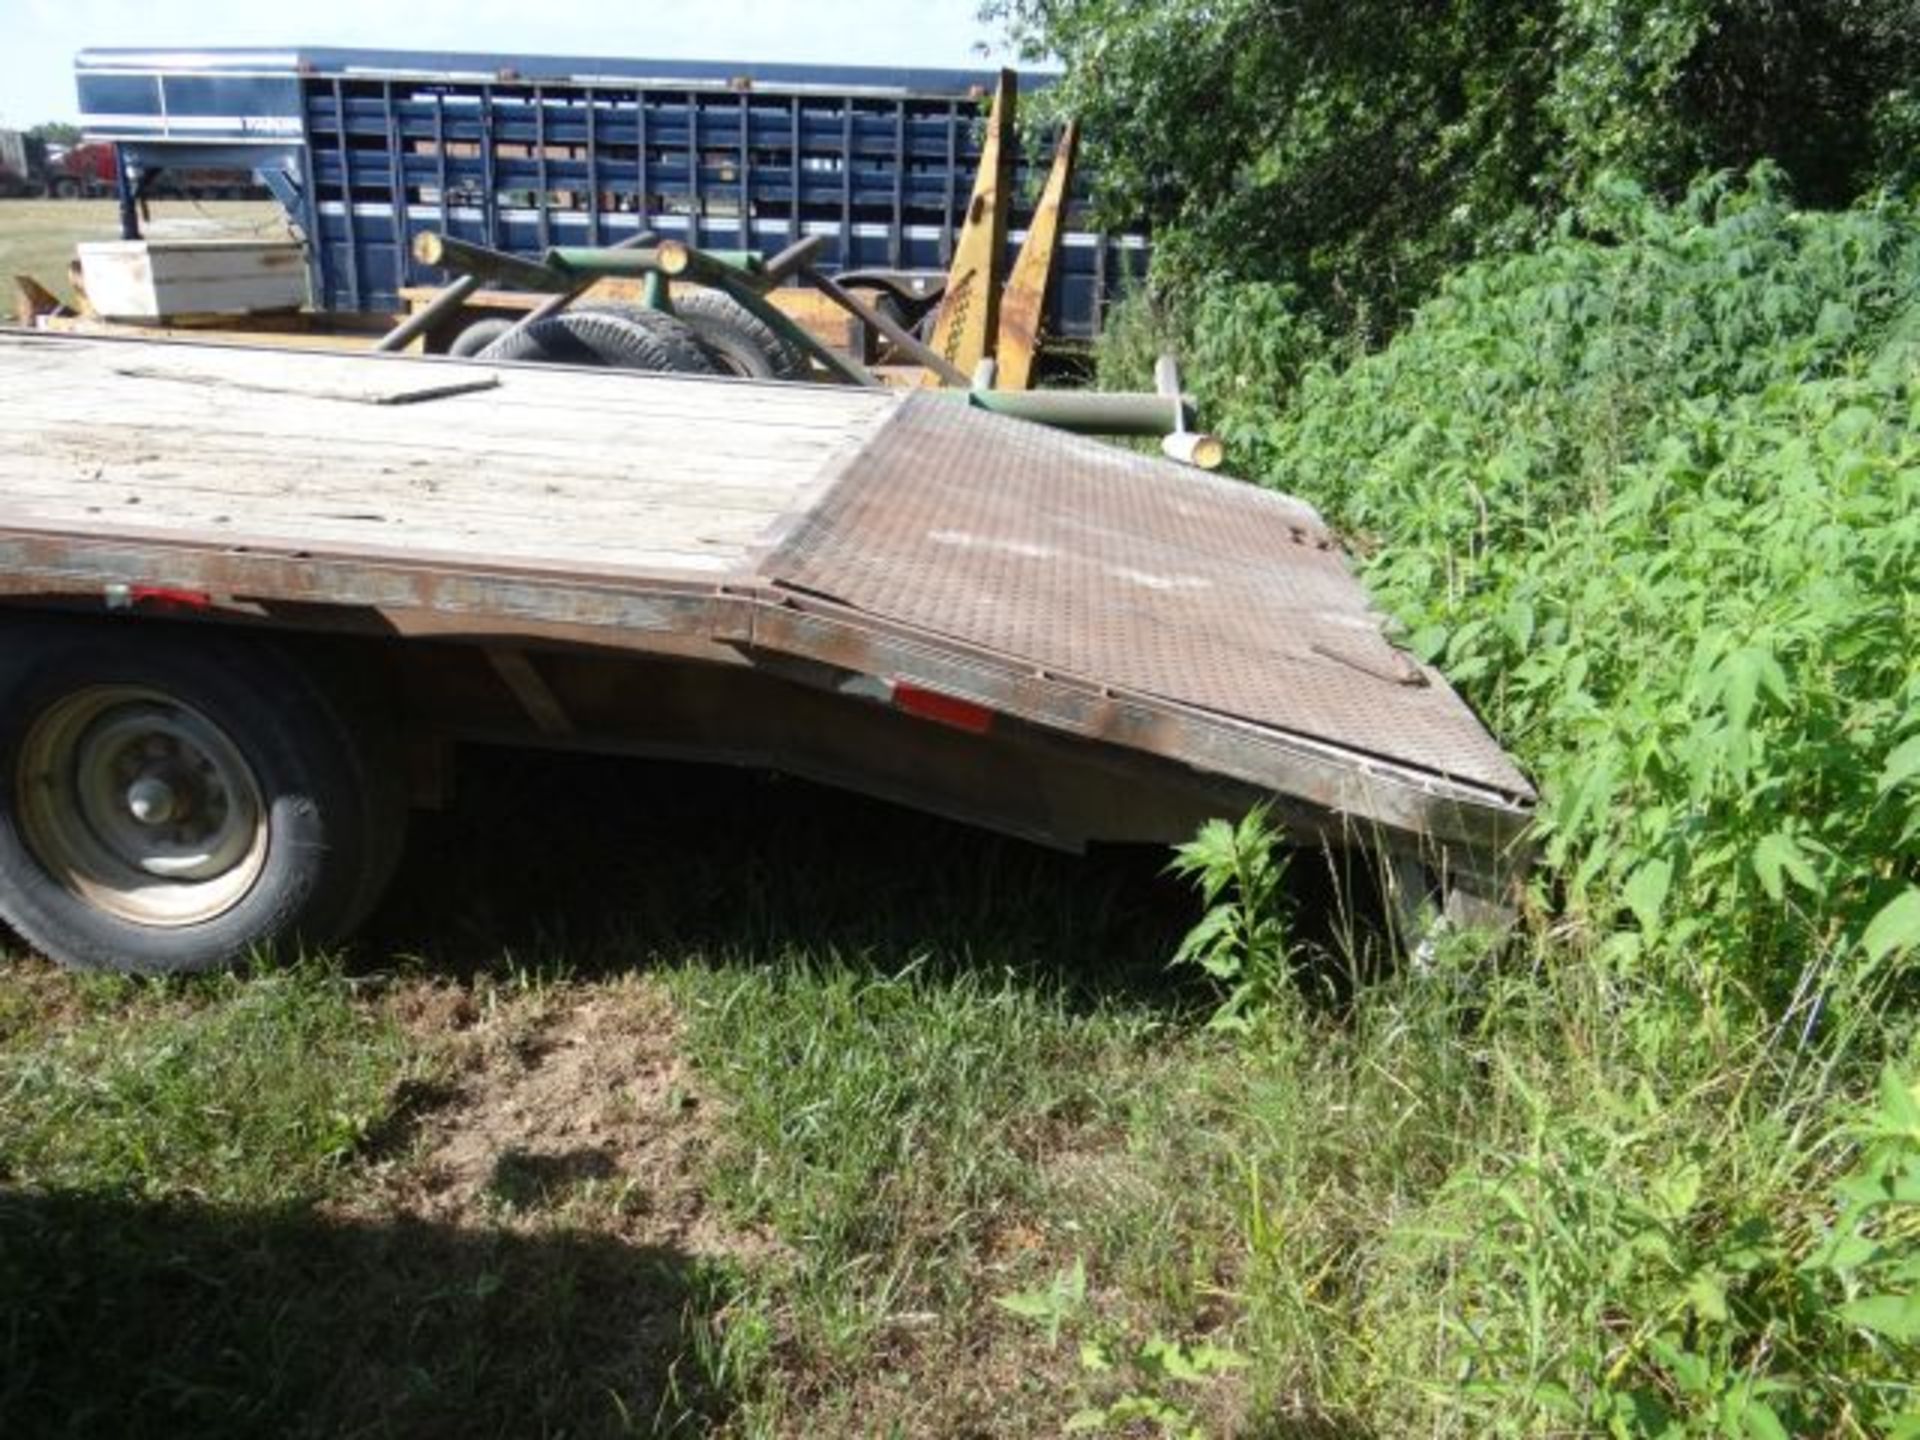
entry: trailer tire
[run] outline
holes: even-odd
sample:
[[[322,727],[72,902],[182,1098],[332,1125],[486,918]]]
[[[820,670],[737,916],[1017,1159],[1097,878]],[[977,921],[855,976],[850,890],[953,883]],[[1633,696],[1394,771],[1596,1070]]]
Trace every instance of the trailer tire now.
[[[370,909],[398,863],[407,807],[396,734],[372,704],[327,667],[302,662],[274,643],[197,628],[52,624],[22,645],[11,631],[0,675],[0,916],[28,943],[72,970],[173,975],[221,968],[272,944],[323,945],[341,938]]]
[[[82,181],[72,176],[60,176],[50,181],[49,190],[51,198],[61,200],[73,200],[82,198],[85,188]]]
[[[718,291],[704,291],[674,297],[674,313],[693,333],[721,373],[750,378],[790,381],[807,379],[811,365],[805,353],[730,296]]]
[[[512,329],[516,321],[510,318],[496,316],[476,320],[458,332],[446,348],[446,355],[461,358],[478,358],[497,341]]]
[[[506,335],[488,349],[487,360],[524,361],[683,374],[712,375],[715,368],[688,328],[670,316],[638,308],[620,311],[582,309],[553,316]]]

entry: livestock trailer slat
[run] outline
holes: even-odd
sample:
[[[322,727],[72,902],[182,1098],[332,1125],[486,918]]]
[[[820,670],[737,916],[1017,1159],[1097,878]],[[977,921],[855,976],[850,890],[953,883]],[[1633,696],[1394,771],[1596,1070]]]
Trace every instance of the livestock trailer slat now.
[[[240,166],[266,177],[309,239],[313,300],[324,309],[394,310],[404,289],[438,279],[411,258],[414,235],[428,227],[527,254],[549,243],[603,243],[646,226],[716,247],[778,249],[805,233],[824,236],[820,268],[945,270],[980,153],[979,102],[994,77],[978,73],[338,50],[220,52],[87,50],[77,62],[81,107],[89,136],[118,144],[121,164],[134,178],[156,168]],[[1055,336],[1091,338],[1112,290],[1144,271],[1144,239],[1094,233],[1076,203],[1049,307]],[[1013,190],[1023,198],[1038,189],[1023,169]],[[1019,243],[1025,213],[1015,213],[1010,244]],[[1050,148],[1042,144],[1032,162],[1043,168]]]

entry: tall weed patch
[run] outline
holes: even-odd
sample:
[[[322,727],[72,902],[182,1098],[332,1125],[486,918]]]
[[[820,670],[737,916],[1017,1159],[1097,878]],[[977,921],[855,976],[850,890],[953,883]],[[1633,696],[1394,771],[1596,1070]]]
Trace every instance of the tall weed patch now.
[[[1228,400],[1222,421],[1248,474],[1317,502],[1350,536],[1376,593],[1416,649],[1442,666],[1538,778],[1551,899],[1617,957],[1782,998],[1810,962],[1850,953],[1881,961],[1920,940],[1920,217],[1891,201],[1831,215],[1797,212],[1764,169],[1744,183],[1704,182],[1672,209],[1615,185],[1538,252],[1462,270],[1386,350],[1343,367],[1325,363],[1261,389],[1232,367],[1260,351],[1222,340],[1220,307],[1197,314],[1214,328],[1202,391]]]
[[[1156,321],[1186,343],[1193,383],[1247,475],[1315,501],[1346,534],[1372,589],[1410,646],[1442,667],[1528,767],[1542,790],[1532,927],[1504,966],[1462,952],[1362,992],[1337,1016],[1298,1004],[1234,1005],[1252,1095],[1239,1116],[1246,1241],[1244,1336],[1271,1412],[1379,1434],[1920,1435],[1920,1136],[1910,961],[1920,945],[1920,214],[1891,200],[1825,215],[1796,210],[1765,168],[1739,182],[1716,178],[1667,207],[1622,184],[1603,188],[1535,252],[1464,268],[1378,354],[1340,360],[1298,325],[1266,325],[1277,291],[1226,291]],[[1257,874],[1262,836],[1215,827],[1216,873]],[[1244,888],[1204,890],[1216,935],[1259,935],[1260,913],[1218,916]],[[1206,951],[1228,994],[1245,964]]]

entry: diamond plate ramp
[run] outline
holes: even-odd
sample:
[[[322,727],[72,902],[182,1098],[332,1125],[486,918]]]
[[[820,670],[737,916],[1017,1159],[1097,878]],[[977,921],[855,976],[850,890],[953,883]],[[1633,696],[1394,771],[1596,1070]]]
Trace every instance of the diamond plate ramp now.
[[[1318,514],[1300,501],[1092,441],[968,408],[948,396],[912,395],[759,568],[766,580],[1093,683],[1214,711],[1526,798],[1533,794],[1525,779],[1442,677],[1384,640],[1382,623]]]

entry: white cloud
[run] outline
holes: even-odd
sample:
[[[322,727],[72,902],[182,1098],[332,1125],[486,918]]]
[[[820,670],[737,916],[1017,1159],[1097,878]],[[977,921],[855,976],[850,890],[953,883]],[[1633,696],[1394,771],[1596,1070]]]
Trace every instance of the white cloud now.
[[[973,46],[990,36],[976,18],[978,0],[704,0],[694,5],[600,4],[569,0],[533,5],[524,0],[326,0],[300,8],[245,0],[0,0],[0,116],[17,126],[75,114],[72,56],[89,46],[338,46],[560,54],[612,57],[706,58],[739,61],[980,67]]]

